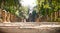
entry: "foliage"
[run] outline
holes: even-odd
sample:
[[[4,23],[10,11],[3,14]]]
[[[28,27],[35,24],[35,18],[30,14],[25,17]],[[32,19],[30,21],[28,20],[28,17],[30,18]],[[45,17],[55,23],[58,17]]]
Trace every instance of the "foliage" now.
[[[47,15],[49,15],[49,14],[58,10],[59,7],[60,9],[60,0],[37,0],[38,4],[38,8],[39,12],[41,12],[42,15],[46,15],[45,14],[48,13]]]
[[[0,0],[0,6],[1,10],[2,8],[6,10],[6,11],[16,15],[16,11],[18,10],[18,11],[22,10],[18,8],[21,8],[21,3],[20,5],[19,0]],[[3,5],[2,6],[2,4],[3,4]]]

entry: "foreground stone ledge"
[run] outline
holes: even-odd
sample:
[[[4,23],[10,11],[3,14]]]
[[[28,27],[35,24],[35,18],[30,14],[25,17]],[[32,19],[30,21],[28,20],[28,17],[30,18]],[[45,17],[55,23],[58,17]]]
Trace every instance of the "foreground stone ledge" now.
[[[39,23],[35,22],[16,22],[12,23],[0,23],[0,28],[7,28],[5,27],[10,28],[12,27],[13,29],[13,27],[18,28],[40,28],[45,27],[43,28],[48,27],[60,27],[60,22],[37,22]]]
[[[58,22],[54,23],[56,22],[53,23],[48,22],[50,23],[47,22],[43,22],[37,23],[33,22],[35,23],[31,22],[17,22],[13,23],[0,23],[0,33],[60,33],[60,23]]]

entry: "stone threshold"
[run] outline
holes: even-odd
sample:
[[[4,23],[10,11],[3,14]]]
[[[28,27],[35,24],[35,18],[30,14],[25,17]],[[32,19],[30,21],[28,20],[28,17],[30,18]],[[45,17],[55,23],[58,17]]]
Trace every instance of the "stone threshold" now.
[[[50,27],[60,27],[60,22],[15,22],[13,23],[0,23],[0,28],[42,28],[42,27],[44,28],[47,27],[45,28]]]

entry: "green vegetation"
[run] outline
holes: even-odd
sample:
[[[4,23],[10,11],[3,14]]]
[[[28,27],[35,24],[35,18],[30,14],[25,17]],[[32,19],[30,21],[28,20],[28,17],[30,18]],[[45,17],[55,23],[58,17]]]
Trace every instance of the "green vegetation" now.
[[[37,4],[34,8],[33,11],[37,11],[36,12],[37,14],[35,15],[40,15],[38,16],[42,18],[39,19],[42,20],[40,19],[43,18],[42,21],[44,21],[44,20],[49,22],[50,21],[55,21],[56,23],[56,21],[60,22],[60,0],[37,0],[36,3]],[[5,9],[6,11],[11,13],[21,18],[26,18],[30,15],[28,13],[29,11],[29,7],[27,6],[22,6],[20,2],[19,4],[19,0],[0,0],[0,7],[1,9]],[[41,17],[41,14],[43,16]],[[20,0],[20,1],[21,1],[22,0]],[[33,13],[34,13],[34,12],[33,12]]]
[[[52,18],[56,19],[57,19],[58,16],[57,16],[59,14],[58,10],[59,12],[60,8],[60,0],[37,0],[38,7],[39,13],[43,15],[43,16],[49,18],[47,17],[48,15],[50,19],[48,20],[51,20],[52,19],[52,21],[56,21],[58,20],[53,20]],[[54,12],[58,12],[58,14],[56,16],[56,13]],[[52,15],[53,13],[54,15],[54,16]],[[55,13],[55,14],[54,14],[54,13]]]

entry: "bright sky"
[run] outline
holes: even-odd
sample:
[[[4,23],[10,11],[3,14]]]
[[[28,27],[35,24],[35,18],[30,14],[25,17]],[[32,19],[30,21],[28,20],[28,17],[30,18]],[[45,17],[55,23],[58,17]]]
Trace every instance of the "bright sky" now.
[[[30,13],[32,13],[34,5],[35,7],[36,5],[36,0],[21,0],[20,2],[22,6],[26,6],[30,8],[29,14]]]
[[[21,0],[22,7],[23,6],[28,6],[32,7],[36,6],[36,0]]]

